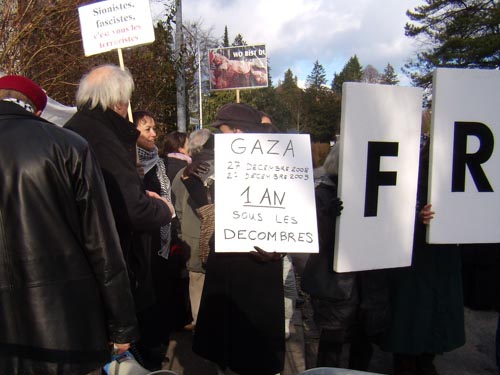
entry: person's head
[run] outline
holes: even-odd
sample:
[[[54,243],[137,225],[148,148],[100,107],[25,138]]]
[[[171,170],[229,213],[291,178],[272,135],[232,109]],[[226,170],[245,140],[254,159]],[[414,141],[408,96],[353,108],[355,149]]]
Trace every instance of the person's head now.
[[[12,75],[8,75],[0,78],[0,100],[9,99],[19,100],[24,102],[26,110],[30,110],[30,106],[35,115],[40,116],[46,105],[47,101],[47,94],[37,84],[24,76]]]
[[[261,122],[264,126],[264,133],[279,133],[280,131],[273,123],[272,117],[268,114],[262,111],[258,111],[261,116]]]
[[[129,103],[134,87],[133,78],[128,70],[123,70],[119,67],[114,65],[102,65],[92,69],[92,70],[82,77],[77,92],[76,97],[77,107],[82,108],[88,106],[89,109],[93,109],[99,106],[105,111],[109,108],[123,117],[126,117]]]
[[[213,137],[211,131],[205,128],[203,128],[192,132],[189,136],[189,149],[192,156],[200,152],[208,142],[209,142],[211,138],[213,143]]]
[[[133,113],[133,121],[136,129],[140,131],[139,137],[137,141],[137,145],[141,148],[150,151],[154,150],[156,146],[156,125],[155,120],[153,116],[150,112],[146,111],[137,111]]]
[[[324,160],[323,166],[325,173],[330,176],[338,176],[339,160],[339,150],[340,146],[338,142],[331,147],[330,151],[326,157],[325,162]]]
[[[211,126],[218,128],[223,133],[267,133],[265,126],[261,122],[261,114],[255,109],[247,104],[239,103],[229,103],[221,106],[217,113],[216,120]]]
[[[181,153],[187,155],[189,150],[188,143],[188,138],[186,133],[177,131],[174,131],[167,134],[164,139],[163,152],[166,155],[170,153]]]
[[[263,111],[259,111],[259,112],[261,116],[261,123],[264,124],[271,124],[272,126],[273,122],[272,117],[270,115]]]

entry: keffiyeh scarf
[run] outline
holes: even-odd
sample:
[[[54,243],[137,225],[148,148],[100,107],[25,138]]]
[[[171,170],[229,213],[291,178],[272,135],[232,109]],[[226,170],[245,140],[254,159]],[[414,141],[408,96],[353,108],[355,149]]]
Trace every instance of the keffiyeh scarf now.
[[[6,98],[1,101],[12,102],[20,106],[26,110],[34,114],[35,112],[34,108],[29,104],[22,100],[14,98]]]
[[[165,198],[171,202],[171,184],[166,172],[166,167],[164,161],[159,157],[157,148],[151,151],[138,147],[138,156],[144,170],[144,174],[146,174],[156,166],[156,176],[160,184],[160,196]],[[161,227],[160,228],[161,248],[159,249],[158,254],[166,259],[168,259],[170,248],[170,241],[171,225],[170,223]]]

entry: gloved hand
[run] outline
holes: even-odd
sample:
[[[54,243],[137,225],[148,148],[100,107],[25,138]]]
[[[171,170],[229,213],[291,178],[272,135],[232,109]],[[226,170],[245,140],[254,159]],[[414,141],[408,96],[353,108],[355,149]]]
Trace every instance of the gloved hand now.
[[[341,198],[335,197],[337,198],[333,198],[330,202],[330,205],[329,210],[331,215],[337,217],[335,216],[340,216],[341,212],[343,209],[343,202],[339,199]]]
[[[267,252],[259,247],[254,245],[254,249],[257,251],[252,251],[249,253],[252,258],[256,261],[260,263],[265,263],[273,261],[281,260],[282,258],[281,254],[274,252]]]
[[[201,179],[200,175],[208,171],[210,167],[210,166],[206,161],[199,160],[195,161],[194,161],[187,166],[184,170],[182,177],[184,179],[194,176]]]

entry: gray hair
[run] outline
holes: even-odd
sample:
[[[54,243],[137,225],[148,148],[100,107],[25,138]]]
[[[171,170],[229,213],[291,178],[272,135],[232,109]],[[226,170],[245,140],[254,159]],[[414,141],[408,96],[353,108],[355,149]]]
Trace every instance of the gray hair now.
[[[99,105],[104,110],[111,108],[115,105],[129,102],[134,88],[134,83],[131,73],[127,70],[123,70],[116,65],[106,64],[94,68],[88,73],[82,77],[76,96],[77,107],[81,108],[88,105],[92,109]]]
[[[210,137],[212,133],[211,132],[211,131],[205,128],[200,129],[193,132],[189,135],[189,151],[191,155],[193,155],[199,152],[200,152],[204,145]]]
[[[337,141],[331,148],[323,164],[323,168],[324,168],[326,174],[332,176],[338,176],[339,160],[339,151],[340,145]]]

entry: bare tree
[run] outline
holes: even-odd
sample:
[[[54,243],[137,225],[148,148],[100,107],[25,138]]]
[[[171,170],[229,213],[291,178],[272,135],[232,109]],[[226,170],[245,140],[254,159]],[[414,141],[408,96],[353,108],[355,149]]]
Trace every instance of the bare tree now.
[[[0,69],[6,74],[22,74],[28,76],[39,84],[53,97],[60,101],[69,103],[73,101],[75,85],[84,70],[92,64],[93,59],[82,59],[83,51],[78,15],[78,6],[83,4],[85,0],[50,1],[30,0],[4,0],[0,14]]]
[[[362,75],[362,82],[371,83],[379,83],[380,81],[380,74],[376,68],[369,64],[365,67],[365,68]]]

